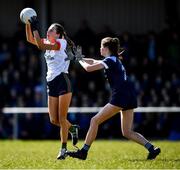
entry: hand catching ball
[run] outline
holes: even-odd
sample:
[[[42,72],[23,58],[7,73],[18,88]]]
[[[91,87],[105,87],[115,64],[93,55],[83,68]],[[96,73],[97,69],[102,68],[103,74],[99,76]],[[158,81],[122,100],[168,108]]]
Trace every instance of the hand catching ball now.
[[[31,8],[25,8],[21,11],[20,16],[20,18],[22,22],[26,24],[29,23],[30,18],[34,16],[38,17],[37,16],[37,14],[35,10]]]

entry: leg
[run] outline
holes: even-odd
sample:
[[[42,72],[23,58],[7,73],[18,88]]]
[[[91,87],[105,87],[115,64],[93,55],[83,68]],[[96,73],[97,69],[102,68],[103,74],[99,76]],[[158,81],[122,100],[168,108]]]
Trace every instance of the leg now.
[[[85,160],[87,157],[87,153],[89,149],[90,146],[95,139],[97,134],[99,125],[106,120],[110,118],[121,110],[122,109],[118,107],[110,104],[109,103],[101,110],[100,110],[98,114],[91,119],[90,126],[86,136],[84,147],[76,152],[68,152],[67,154],[71,157],[77,158],[83,160]]]
[[[67,119],[67,115],[69,106],[71,101],[72,95],[72,93],[69,93],[59,96],[59,122],[61,127],[60,131],[61,141],[62,143],[66,143],[68,138],[68,131],[71,126],[71,124]]]
[[[97,135],[98,130],[98,126],[106,120],[107,120],[120,111],[121,108],[118,107],[110,104],[108,103],[109,104],[105,105],[103,109],[99,111],[100,112],[91,119],[91,120],[89,129],[86,136],[85,143],[85,144],[89,145],[93,144],[92,143],[95,139]]]
[[[154,147],[151,143],[140,134],[136,132],[135,133],[132,129],[133,119],[133,114],[134,116],[133,110],[125,110],[127,111],[122,111],[121,116],[121,125],[123,137],[124,135],[125,137],[134,141],[144,146],[148,149],[149,153],[147,159],[155,159],[157,155],[161,152],[160,148],[156,147],[155,149]]]
[[[58,108],[58,97],[56,97],[48,96],[48,106],[50,121],[51,123],[57,126],[60,126],[59,123]]]
[[[136,132],[135,133],[132,129],[133,121],[134,114],[132,109],[130,110],[122,111],[121,114],[121,127],[123,136],[136,142],[144,146],[148,141],[140,134]]]
[[[67,154],[66,155],[67,145],[66,147],[67,143],[68,135],[68,131],[71,125],[69,121],[67,119],[67,115],[69,106],[71,101],[72,93],[69,93],[59,96],[59,110],[58,108],[59,114],[59,123],[61,128],[60,129],[60,136],[62,145],[60,150],[59,151],[57,158],[57,159],[62,160],[66,158]]]

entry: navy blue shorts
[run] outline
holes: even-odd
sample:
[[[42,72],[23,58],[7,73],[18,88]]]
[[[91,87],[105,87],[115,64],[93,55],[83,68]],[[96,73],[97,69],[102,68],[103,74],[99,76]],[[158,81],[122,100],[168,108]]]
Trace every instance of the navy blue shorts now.
[[[118,92],[114,92],[112,95],[110,102],[110,104],[123,108],[123,110],[127,110],[137,108],[137,96],[134,89],[131,84],[127,83],[125,88],[123,89],[125,90],[119,90]]]
[[[71,92],[72,92],[71,83],[70,81],[67,73],[61,73],[61,74],[57,76],[51,81],[47,82],[47,89],[48,95],[53,97],[57,97],[64,94]]]

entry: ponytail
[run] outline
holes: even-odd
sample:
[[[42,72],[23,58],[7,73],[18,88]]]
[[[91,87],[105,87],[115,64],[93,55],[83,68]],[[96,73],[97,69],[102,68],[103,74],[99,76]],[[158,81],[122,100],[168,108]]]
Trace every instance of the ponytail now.
[[[124,48],[120,47],[120,43],[119,39],[115,37],[116,38],[112,38],[112,42],[117,46],[117,54],[114,56],[117,56],[121,61],[123,58],[122,53],[126,50]]]
[[[73,50],[75,48],[75,44],[74,43],[67,35],[64,28],[61,24],[55,23],[53,24],[56,30],[56,33],[59,34],[60,34],[60,38],[64,38],[67,42],[67,49],[69,49]]]
[[[118,58],[121,60],[123,60],[123,56],[122,55],[125,51],[125,49],[123,48],[119,48]]]
[[[68,46],[68,48],[74,49],[75,48],[75,44],[67,35],[65,31],[64,30],[63,36],[64,34],[64,39],[66,39]]]

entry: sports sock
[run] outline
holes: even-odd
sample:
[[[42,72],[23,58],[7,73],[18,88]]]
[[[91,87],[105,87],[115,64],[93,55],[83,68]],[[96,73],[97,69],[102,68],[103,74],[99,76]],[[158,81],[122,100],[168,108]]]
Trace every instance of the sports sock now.
[[[62,147],[60,148],[65,149],[67,148],[67,143],[62,143]]]
[[[72,124],[70,128],[69,129],[70,134],[71,133],[75,132],[75,129],[73,125]]]
[[[83,148],[81,149],[82,151],[87,153],[90,148],[90,145],[84,144]]]
[[[149,142],[148,141],[145,145],[145,148],[150,152],[154,151],[154,146]]]

